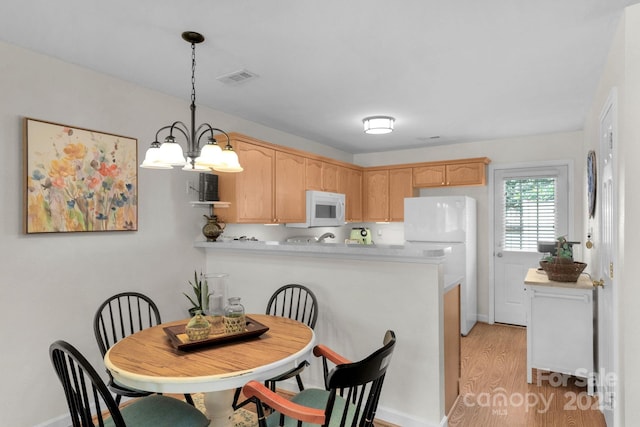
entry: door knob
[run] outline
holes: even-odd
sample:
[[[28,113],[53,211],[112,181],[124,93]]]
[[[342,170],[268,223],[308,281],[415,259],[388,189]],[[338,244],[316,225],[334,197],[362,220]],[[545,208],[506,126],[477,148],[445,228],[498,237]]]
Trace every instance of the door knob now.
[[[501,252],[499,252],[495,255],[498,257],[503,257],[503,253]]]
[[[600,280],[593,280],[592,282],[594,287],[599,287],[597,286],[604,287],[604,280],[602,279]]]

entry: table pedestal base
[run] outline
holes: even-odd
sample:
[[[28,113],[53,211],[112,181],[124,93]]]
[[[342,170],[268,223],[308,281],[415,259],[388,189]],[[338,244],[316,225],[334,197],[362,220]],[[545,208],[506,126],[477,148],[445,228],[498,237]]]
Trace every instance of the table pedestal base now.
[[[233,408],[234,389],[228,390],[204,393],[204,405],[206,409],[208,418],[211,420],[209,426],[212,427],[233,427],[232,419],[234,411]]]

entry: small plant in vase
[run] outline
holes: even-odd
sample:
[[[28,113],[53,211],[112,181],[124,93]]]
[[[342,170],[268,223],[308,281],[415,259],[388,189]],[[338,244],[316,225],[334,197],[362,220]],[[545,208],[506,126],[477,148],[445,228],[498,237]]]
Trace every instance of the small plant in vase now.
[[[573,263],[573,252],[572,245],[568,243],[564,236],[561,236],[556,239],[557,240],[556,249],[556,256],[551,256],[545,257],[545,261],[559,263],[569,264]]]
[[[183,293],[191,303],[193,307],[189,308],[189,312],[193,317],[196,313],[196,311],[200,311],[204,314],[207,314],[209,307],[208,308],[210,294],[207,282],[202,273],[198,276],[197,270],[194,273],[194,282],[188,282],[191,287],[193,292],[193,297],[184,292]]]
[[[565,237],[561,236],[557,238],[556,252],[555,256],[546,256],[540,263],[541,268],[546,272],[550,280],[560,282],[576,282],[582,272],[586,268],[586,263],[577,262],[573,260],[573,252],[571,243],[567,242]]]

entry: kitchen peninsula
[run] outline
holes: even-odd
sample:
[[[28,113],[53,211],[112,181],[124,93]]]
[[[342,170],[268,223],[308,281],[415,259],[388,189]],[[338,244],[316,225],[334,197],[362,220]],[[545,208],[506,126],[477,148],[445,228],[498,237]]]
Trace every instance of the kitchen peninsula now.
[[[460,278],[444,277],[441,254],[422,251],[409,245],[286,244],[279,242],[235,242],[196,242],[195,246],[206,251],[206,273],[229,273],[229,296],[241,296],[248,313],[263,313],[269,297],[278,287],[288,283],[304,284],[313,290],[319,301],[319,318],[315,330],[318,342],[328,345],[353,360],[363,357],[381,344],[380,337],[389,328],[396,332],[398,343],[385,382],[378,412],[379,418],[408,427],[440,426],[446,414],[445,389],[457,391],[457,383],[445,385],[445,361],[460,355],[445,353],[444,315],[444,296],[449,290],[457,289]],[[311,360],[312,366],[303,372],[305,385],[323,387],[322,369],[318,361]],[[450,338],[456,343],[459,339],[458,328]]]

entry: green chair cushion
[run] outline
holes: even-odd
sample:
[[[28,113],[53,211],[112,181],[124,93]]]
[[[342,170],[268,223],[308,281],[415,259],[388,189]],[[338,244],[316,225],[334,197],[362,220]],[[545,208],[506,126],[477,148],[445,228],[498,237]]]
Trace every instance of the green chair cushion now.
[[[190,405],[180,400],[162,395],[153,395],[136,400],[131,404],[126,406],[120,410],[127,427],[204,427],[209,425],[209,421],[202,412]],[[105,427],[114,427],[113,420],[110,418],[105,421]]]
[[[305,389],[290,400],[301,405],[318,409],[324,409],[327,403],[329,392],[325,390],[317,389]],[[332,427],[339,427],[343,410],[346,402],[342,397],[337,396],[329,426]],[[279,423],[280,413],[275,412],[267,417],[267,423],[268,427],[278,427]],[[347,420],[344,425],[350,425],[355,413],[355,408],[351,404],[348,410]],[[296,427],[297,420],[285,417],[284,427]],[[309,427],[318,426],[316,424],[303,423],[303,427]]]

